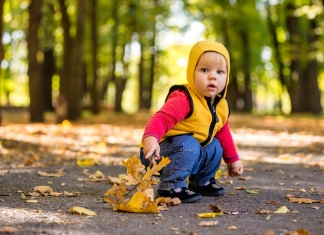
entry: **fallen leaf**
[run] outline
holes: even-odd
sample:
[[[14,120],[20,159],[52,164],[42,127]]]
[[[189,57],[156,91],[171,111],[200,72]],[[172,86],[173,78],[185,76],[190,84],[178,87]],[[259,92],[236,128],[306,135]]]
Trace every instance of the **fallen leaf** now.
[[[314,209],[319,210],[320,208],[321,207],[313,206],[312,205],[312,209]]]
[[[245,190],[247,189],[243,186],[239,186],[241,187],[236,187],[233,189],[238,190]]]
[[[121,183],[121,179],[117,178],[118,177],[107,176],[108,183],[114,184],[115,183],[120,184]]]
[[[215,174],[215,178],[217,179],[221,179],[220,178],[222,174],[222,170],[220,168]]]
[[[245,191],[249,194],[259,194],[259,190],[247,190]]]
[[[96,213],[92,211],[82,207],[72,207],[68,209],[69,212],[83,214],[90,216],[98,215]]]
[[[181,204],[181,200],[178,198],[177,197],[170,199],[170,201],[166,204],[169,206],[176,206]]]
[[[289,231],[285,232],[285,235],[310,235],[312,234],[305,229],[299,229],[294,231]]]
[[[0,233],[9,233],[7,234],[12,233],[14,233],[18,230],[16,229],[18,228],[9,226],[5,226],[1,228]]]
[[[151,177],[154,175],[159,175],[159,171],[164,167],[170,162],[169,158],[163,156],[158,164],[154,163],[152,167],[147,167],[146,171],[144,175],[141,173],[145,167],[136,156],[132,157],[122,161],[122,163],[127,169],[127,174],[128,178],[133,180],[136,184],[129,191],[126,187],[126,183],[123,179],[119,185],[115,183],[112,188],[107,191],[102,197],[103,200],[113,206],[113,210],[125,211],[130,212],[150,212],[154,213],[159,212],[158,203],[161,199],[152,200],[152,194]],[[127,196],[136,189],[138,190],[128,199]],[[151,191],[151,193],[147,194],[148,191]]]
[[[179,229],[180,228],[171,227],[170,230],[174,231],[178,231]]]
[[[301,192],[308,192],[303,188],[298,190]]]
[[[41,176],[52,177],[60,177],[65,175],[65,173],[61,171],[60,171],[57,173],[48,173],[40,171],[38,171],[37,174]]]
[[[209,205],[211,210],[216,213],[219,213],[224,212],[222,208],[216,205],[211,204]]]
[[[52,192],[48,194],[51,196],[56,197],[63,195],[62,194],[64,193]]]
[[[52,191],[51,187],[47,186],[37,186],[35,187],[34,188],[34,192],[36,192],[42,195],[47,195],[47,194],[52,192]]]
[[[247,181],[251,179],[251,176],[246,176],[248,177],[239,177],[238,180],[241,181]]]
[[[212,227],[217,225],[218,223],[218,221],[203,221],[199,223],[199,226],[206,227]]]
[[[324,198],[319,200],[315,200],[307,198],[289,198],[289,202],[298,203],[312,204],[313,203],[320,203],[324,202]]]
[[[278,203],[274,201],[268,201],[270,202],[266,202],[266,204],[276,205]]]
[[[263,234],[266,235],[275,235],[273,231],[272,230],[268,230]]]
[[[213,218],[217,216],[223,215],[223,212],[216,213],[214,212],[209,212],[207,213],[202,213],[198,214],[198,217],[201,218]]]
[[[271,220],[269,219],[271,218],[269,214],[266,218],[266,221]]]
[[[254,171],[254,168],[244,168],[245,173],[246,172],[250,172]]]
[[[90,158],[81,158],[77,160],[77,165],[81,167],[88,167],[92,166],[96,163],[94,159]]]
[[[285,197],[287,199],[294,198],[296,197],[292,194],[286,194]]]
[[[31,199],[29,200],[25,200],[26,203],[37,203],[39,201]]]
[[[281,214],[290,212],[288,208],[285,206],[281,206],[281,207],[277,209],[278,210],[273,213],[280,213]]]
[[[269,210],[262,209],[262,210],[256,213],[257,214],[269,214],[273,211]]]
[[[237,230],[237,227],[233,225],[231,226],[230,227],[229,225],[228,230]]]

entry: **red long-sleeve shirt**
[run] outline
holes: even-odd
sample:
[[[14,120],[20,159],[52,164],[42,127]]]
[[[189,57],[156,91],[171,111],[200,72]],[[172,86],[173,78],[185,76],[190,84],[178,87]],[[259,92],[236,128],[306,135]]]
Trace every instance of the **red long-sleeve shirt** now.
[[[171,93],[166,102],[159,111],[154,114],[147,124],[144,131],[143,139],[149,136],[154,136],[159,142],[166,132],[167,132],[180,121],[186,117],[189,112],[191,108],[189,99],[184,91],[177,90]],[[215,137],[219,140],[221,145],[223,149],[223,158],[226,163],[232,163],[240,159],[239,158],[229,127],[228,120],[227,120],[224,126],[216,133]]]

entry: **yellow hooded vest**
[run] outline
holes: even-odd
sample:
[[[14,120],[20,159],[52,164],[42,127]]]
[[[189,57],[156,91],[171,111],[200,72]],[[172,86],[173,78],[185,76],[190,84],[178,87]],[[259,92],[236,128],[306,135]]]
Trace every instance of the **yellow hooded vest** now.
[[[176,85],[170,88],[168,96],[175,90],[180,89],[184,89],[187,93],[191,103],[191,110],[187,117],[178,123],[164,135],[161,141],[169,137],[185,134],[191,134],[204,146],[210,143],[217,132],[223,127],[227,120],[229,115],[229,107],[227,102],[225,99],[229,80],[230,62],[228,51],[222,44],[210,41],[200,41],[195,44],[190,51],[187,72],[187,78],[188,84],[182,85]],[[197,91],[194,79],[194,73],[196,65],[201,55],[208,51],[214,51],[224,56],[227,62],[227,76],[226,85],[224,89],[215,99],[214,105],[210,104],[209,98],[205,97]]]

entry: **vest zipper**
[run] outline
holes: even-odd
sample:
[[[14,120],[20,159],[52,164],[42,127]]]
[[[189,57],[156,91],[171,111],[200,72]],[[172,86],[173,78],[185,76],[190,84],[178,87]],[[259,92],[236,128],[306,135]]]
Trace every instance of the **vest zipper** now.
[[[212,137],[213,131],[217,122],[219,121],[217,115],[215,108],[219,100],[217,99],[216,103],[212,105],[210,101],[207,97],[206,99],[207,103],[212,116],[212,121],[210,125],[207,139],[201,143],[202,148],[203,147],[209,143]]]

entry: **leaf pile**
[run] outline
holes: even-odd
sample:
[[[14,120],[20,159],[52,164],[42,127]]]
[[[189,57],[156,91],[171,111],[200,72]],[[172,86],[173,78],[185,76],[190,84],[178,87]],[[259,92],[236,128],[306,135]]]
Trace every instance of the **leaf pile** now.
[[[152,186],[153,182],[150,178],[154,175],[159,175],[159,171],[168,164],[170,163],[169,158],[163,156],[159,164],[154,163],[151,168],[147,167],[145,174],[141,174],[145,167],[136,156],[134,156],[126,160],[122,161],[122,163],[127,169],[127,174],[131,181],[135,182],[135,186],[129,190],[127,189],[125,180],[121,180],[120,184],[115,183],[111,189],[110,189],[102,196],[103,200],[113,206],[113,210],[117,210],[131,212],[159,212],[158,205],[161,200],[165,201],[165,199],[161,198],[154,200],[153,190],[151,184]],[[129,199],[129,196],[136,188],[137,190]]]

